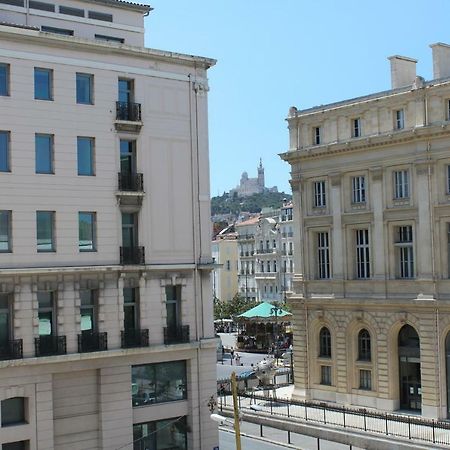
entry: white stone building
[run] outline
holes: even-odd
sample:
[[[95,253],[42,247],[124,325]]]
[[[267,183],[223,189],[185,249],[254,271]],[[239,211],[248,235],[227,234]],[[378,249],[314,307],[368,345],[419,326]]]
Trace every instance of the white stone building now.
[[[289,150],[281,156],[291,165],[294,206],[295,264],[294,291],[291,298],[294,316],[295,395],[302,398],[368,407],[391,411],[400,409],[438,418],[450,418],[450,60],[450,46],[436,43],[432,46],[434,75],[432,82],[416,76],[414,59],[398,56],[391,57],[392,89],[363,97],[304,110],[291,109],[288,117],[290,141]]]
[[[217,428],[209,419],[208,399],[216,393],[216,344],[212,322],[209,170],[207,124],[207,69],[216,63],[210,59],[145,48],[143,23],[151,7],[118,0],[1,0],[0,7],[0,439],[1,450],[138,449],[150,447],[183,449],[211,449],[218,444]]]

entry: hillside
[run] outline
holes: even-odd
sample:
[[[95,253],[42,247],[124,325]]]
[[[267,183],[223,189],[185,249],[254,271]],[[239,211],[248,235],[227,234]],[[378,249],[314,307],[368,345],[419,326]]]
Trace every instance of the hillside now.
[[[264,192],[266,193],[257,194],[247,197],[239,197],[236,195],[230,195],[229,193],[225,193],[221,196],[216,196],[211,199],[211,213],[213,216],[217,214],[226,214],[230,213],[236,215],[243,211],[254,213],[260,212],[265,207],[279,208],[282,204],[284,199],[291,200],[292,195],[281,192]]]

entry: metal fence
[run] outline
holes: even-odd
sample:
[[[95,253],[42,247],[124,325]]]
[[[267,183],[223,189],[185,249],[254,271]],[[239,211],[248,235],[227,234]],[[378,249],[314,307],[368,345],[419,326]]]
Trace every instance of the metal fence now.
[[[331,425],[368,432],[443,445],[450,445],[450,422],[428,419],[406,415],[378,412],[361,408],[352,408],[315,402],[295,401],[289,399],[266,397],[262,391],[251,393],[240,393],[238,397],[240,410],[250,410],[252,405],[258,405],[257,410],[272,415]],[[222,412],[223,407],[231,406],[233,399],[225,392],[219,398],[219,407]]]

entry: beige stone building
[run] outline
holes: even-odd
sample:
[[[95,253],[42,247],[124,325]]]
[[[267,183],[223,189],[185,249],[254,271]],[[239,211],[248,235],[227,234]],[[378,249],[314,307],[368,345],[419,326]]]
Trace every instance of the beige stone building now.
[[[450,418],[450,89],[450,46],[435,43],[432,47],[434,76],[432,82],[416,76],[415,60],[400,56],[391,56],[392,89],[383,92],[301,111],[291,107],[288,118],[290,141],[289,150],[280,156],[291,165],[294,200],[295,277],[292,297],[295,319],[295,394],[302,398],[375,408],[388,411],[400,410],[418,412],[427,417]]]
[[[0,447],[4,450],[142,449],[147,448],[212,449],[218,445],[217,427],[209,419],[208,399],[216,393],[216,341],[214,337],[210,274],[211,265],[209,172],[207,122],[207,69],[216,63],[210,59],[144,48],[144,19],[151,7],[117,0],[6,0],[0,2],[0,412]]]

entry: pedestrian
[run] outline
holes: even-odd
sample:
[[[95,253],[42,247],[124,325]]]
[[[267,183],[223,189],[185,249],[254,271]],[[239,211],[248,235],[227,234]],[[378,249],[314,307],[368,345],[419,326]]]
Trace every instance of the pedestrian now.
[[[238,367],[240,364],[240,356],[237,352],[235,356],[236,364]]]

